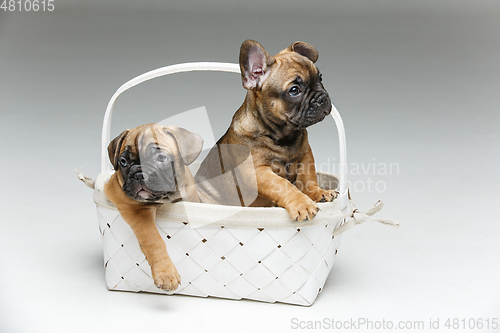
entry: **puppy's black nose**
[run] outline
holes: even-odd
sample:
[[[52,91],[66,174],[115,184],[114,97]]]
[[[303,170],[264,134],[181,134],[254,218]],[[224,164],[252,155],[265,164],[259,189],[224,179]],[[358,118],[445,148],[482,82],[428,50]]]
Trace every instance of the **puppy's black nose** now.
[[[133,177],[135,180],[140,181],[141,181],[145,179],[145,174],[142,172],[138,172],[134,174]]]
[[[315,99],[314,104],[316,104],[318,107],[323,105],[325,102],[327,98],[326,99],[326,95],[323,94],[321,95]]]

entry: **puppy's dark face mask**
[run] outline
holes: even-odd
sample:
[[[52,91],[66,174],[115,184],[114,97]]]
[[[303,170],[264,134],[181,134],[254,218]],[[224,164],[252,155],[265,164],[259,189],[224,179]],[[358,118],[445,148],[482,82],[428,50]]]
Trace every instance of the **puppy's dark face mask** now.
[[[118,159],[119,169],[121,173],[123,182],[123,190],[132,199],[139,201],[153,202],[165,200],[172,196],[178,190],[176,182],[176,177],[174,164],[175,158],[169,151],[159,146],[157,143],[152,142],[145,147],[141,147],[139,154],[133,152],[130,146],[127,146]]]
[[[174,201],[181,198],[179,187],[183,186],[182,181],[185,172],[184,167],[195,160],[202,148],[203,140],[199,136],[184,129],[173,126],[166,127],[153,124],[141,126],[132,130],[126,130],[111,142],[107,149],[115,170],[120,173],[119,181],[120,185],[127,196],[134,200],[149,203],[157,202],[162,203]]]

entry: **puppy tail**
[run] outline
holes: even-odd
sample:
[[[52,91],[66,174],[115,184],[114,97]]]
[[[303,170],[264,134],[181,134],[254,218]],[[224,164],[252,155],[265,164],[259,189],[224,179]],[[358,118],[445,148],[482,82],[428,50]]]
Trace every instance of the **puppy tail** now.
[[[89,188],[94,189],[95,187],[95,180],[92,179],[88,177],[83,175],[79,170],[75,169],[75,171],[79,179],[86,184]]]

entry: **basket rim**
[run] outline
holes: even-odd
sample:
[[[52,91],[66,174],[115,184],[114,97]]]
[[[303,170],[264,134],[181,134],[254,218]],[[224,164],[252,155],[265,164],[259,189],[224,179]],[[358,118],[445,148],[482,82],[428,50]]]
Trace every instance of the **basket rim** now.
[[[323,202],[317,203],[320,210],[317,215],[313,219],[300,222],[293,221],[286,210],[281,207],[251,207],[229,206],[205,203],[198,203],[182,201],[174,203],[165,204],[159,207],[156,214],[157,223],[163,220],[176,221],[195,226],[209,225],[214,226],[272,228],[294,228],[321,224],[332,223],[333,221],[342,219],[345,215],[346,206],[341,207],[347,192],[343,192],[333,202]],[[98,176],[96,182],[93,198],[98,208],[103,208],[117,211],[116,206],[112,202],[107,199],[103,189],[112,174],[106,173]],[[324,175],[338,180],[337,176],[328,173],[316,172],[320,175]]]

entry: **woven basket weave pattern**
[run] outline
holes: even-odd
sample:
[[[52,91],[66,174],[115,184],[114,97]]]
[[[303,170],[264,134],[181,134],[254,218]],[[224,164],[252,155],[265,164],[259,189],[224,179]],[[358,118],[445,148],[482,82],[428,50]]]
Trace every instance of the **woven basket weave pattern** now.
[[[295,228],[280,229],[258,228],[240,228],[217,226],[204,226],[193,228],[190,224],[164,220],[157,220],[158,229],[166,243],[168,251],[182,278],[182,284],[174,293],[203,297],[212,296],[234,299],[249,299],[270,302],[280,302],[307,305],[311,304],[321,290],[330,271],[340,242],[340,237],[332,238],[332,232],[337,226],[331,223]],[[117,211],[103,207],[97,207],[99,228],[103,238],[104,248],[104,258],[108,288],[113,290],[142,291],[168,294],[154,286],[150,268],[131,229]]]

